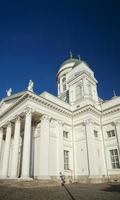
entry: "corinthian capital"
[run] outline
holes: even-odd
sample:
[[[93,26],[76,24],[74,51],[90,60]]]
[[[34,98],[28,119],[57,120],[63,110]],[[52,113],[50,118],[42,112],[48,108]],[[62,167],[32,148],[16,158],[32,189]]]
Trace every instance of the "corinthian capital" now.
[[[83,123],[84,127],[85,125],[94,124],[95,123],[93,119],[86,119],[88,120],[84,120]]]
[[[12,124],[11,121],[7,121],[7,127],[11,127]]]
[[[41,116],[41,120],[49,120],[50,122],[51,117],[45,114]]]
[[[64,126],[65,123],[62,121],[61,120],[57,120],[58,124]]]
[[[26,115],[30,115],[32,112],[32,108],[30,107],[26,107],[25,109],[25,113]]]
[[[21,118],[18,114],[17,116],[16,114],[15,119],[16,122],[21,120]]]

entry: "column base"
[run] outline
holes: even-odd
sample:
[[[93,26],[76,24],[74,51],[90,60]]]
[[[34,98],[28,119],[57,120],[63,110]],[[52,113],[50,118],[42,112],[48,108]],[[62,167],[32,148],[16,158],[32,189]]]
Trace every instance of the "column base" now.
[[[9,179],[14,180],[18,180],[19,178],[14,176],[10,176]]]
[[[38,180],[51,180],[50,176],[43,176],[45,175],[41,176],[43,175],[37,177]]]
[[[4,175],[0,176],[0,179],[5,180],[5,179],[9,179],[9,177],[3,176]]]
[[[32,181],[33,179],[33,178],[25,176],[23,176],[19,178],[19,180],[24,181]]]

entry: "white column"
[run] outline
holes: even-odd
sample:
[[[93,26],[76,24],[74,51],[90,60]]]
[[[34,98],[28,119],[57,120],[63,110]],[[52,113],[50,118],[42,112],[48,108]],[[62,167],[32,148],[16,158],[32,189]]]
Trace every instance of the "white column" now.
[[[18,174],[18,163],[19,149],[20,135],[20,128],[21,124],[19,115],[16,119],[15,124],[14,139],[13,148],[12,161],[11,174],[11,178],[17,178]]]
[[[1,126],[0,131],[0,156],[1,154],[2,145],[3,135],[3,128]]]
[[[30,162],[31,146],[31,125],[32,117],[32,113],[30,108],[29,107],[26,111],[25,122],[24,136],[23,147],[23,154],[22,163],[22,167],[21,178],[25,179],[29,179],[30,177]]]
[[[60,173],[60,172],[64,173],[64,154],[63,150],[64,152],[63,145],[63,125],[62,121],[57,121],[56,125],[57,127],[57,165],[58,177]]]
[[[7,126],[6,135],[5,148],[4,152],[3,163],[2,175],[5,179],[7,176],[8,171],[9,157],[10,145],[11,137],[12,127],[10,121]]]
[[[49,159],[48,161],[49,157],[49,127],[50,129],[49,125],[49,121],[50,119],[47,115],[43,115],[41,118],[41,124],[40,139],[40,155],[39,170],[39,179],[47,179],[51,178],[49,176],[48,166],[49,168]]]
[[[94,123],[90,118],[88,121],[87,119],[85,123],[86,125],[85,124],[86,131],[85,129],[86,133],[86,141],[87,151],[88,159],[87,157],[88,161],[88,172],[89,176],[92,176],[97,175],[96,159],[96,148],[94,138]]]

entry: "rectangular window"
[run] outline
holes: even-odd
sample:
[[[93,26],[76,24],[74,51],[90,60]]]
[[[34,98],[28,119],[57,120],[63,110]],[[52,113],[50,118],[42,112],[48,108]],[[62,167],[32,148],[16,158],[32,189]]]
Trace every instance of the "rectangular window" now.
[[[67,131],[63,131],[63,136],[64,138],[68,138],[68,132]]]
[[[112,149],[111,151],[110,149],[110,153],[111,161],[112,169],[115,169],[120,168],[120,164],[119,159],[118,150],[116,149]]]
[[[69,170],[69,151],[64,150],[64,170]]]
[[[115,130],[109,130],[111,131],[107,131],[107,135],[110,139],[110,137],[114,137],[115,135]]]
[[[94,137],[98,137],[98,131],[94,130]]]

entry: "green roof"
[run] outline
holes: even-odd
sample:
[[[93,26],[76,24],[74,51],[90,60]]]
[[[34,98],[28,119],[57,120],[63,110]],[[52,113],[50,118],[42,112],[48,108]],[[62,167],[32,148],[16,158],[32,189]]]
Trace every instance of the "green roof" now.
[[[75,62],[75,65],[80,63],[81,61],[75,58],[72,58],[68,59],[62,63],[61,67],[66,64],[68,64],[74,62]]]

